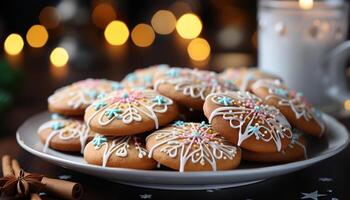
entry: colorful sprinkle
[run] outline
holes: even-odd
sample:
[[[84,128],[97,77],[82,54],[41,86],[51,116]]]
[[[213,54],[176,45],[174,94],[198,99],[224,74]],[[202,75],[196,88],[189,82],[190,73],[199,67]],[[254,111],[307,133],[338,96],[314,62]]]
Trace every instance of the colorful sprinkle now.
[[[180,120],[176,121],[174,124],[174,126],[179,127],[184,127],[185,126],[185,122]]]

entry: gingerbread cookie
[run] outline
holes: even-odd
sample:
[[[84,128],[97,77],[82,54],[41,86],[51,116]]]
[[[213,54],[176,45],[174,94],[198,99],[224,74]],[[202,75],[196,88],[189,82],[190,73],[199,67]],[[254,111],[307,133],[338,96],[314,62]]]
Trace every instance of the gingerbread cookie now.
[[[122,168],[143,169],[155,169],[157,164],[155,160],[148,158],[148,152],[143,143],[140,137],[136,136],[109,137],[98,135],[97,134],[92,141],[88,143],[84,151],[84,158],[86,162],[90,164],[99,165],[105,167],[118,167]]]
[[[155,77],[154,89],[162,94],[171,98],[175,101],[184,106],[198,110],[202,110],[202,107],[206,96],[211,93],[216,92],[229,90],[236,90],[236,87],[231,83],[225,82],[220,79],[215,72],[206,71],[200,70],[194,70],[186,68],[170,68],[162,72],[156,74]]]
[[[221,73],[220,76],[223,80],[230,81],[237,85],[241,91],[251,91],[251,87],[254,82],[260,79],[266,79],[264,78],[279,80],[283,80],[277,76],[262,71],[256,68],[238,67],[240,68],[230,68]]]
[[[293,126],[308,134],[316,136],[321,137],[325,131],[325,125],[322,119],[321,113],[317,110],[310,104],[306,100],[302,93],[291,90],[288,89],[284,84],[277,80],[266,79],[262,79],[257,81],[252,85],[252,89],[255,94],[261,98],[262,98],[265,103],[272,105],[278,108],[285,116],[291,124]]]
[[[100,79],[88,79],[79,81],[72,84],[59,89],[55,91],[55,93],[48,98],[48,103],[49,111],[58,113],[64,115],[83,115],[86,108],[88,106],[95,100],[104,96],[111,91],[118,90],[122,88],[121,84],[117,82]]]
[[[85,146],[86,142],[94,137],[95,133],[91,131],[87,125],[83,121],[74,119],[67,119],[60,117],[56,117],[56,114],[53,119],[41,125],[38,130],[38,134],[42,143],[45,145],[43,151],[46,152],[49,147],[56,150],[71,152],[82,152]]]
[[[188,171],[206,171],[227,170],[236,168],[239,164],[241,159],[241,152],[239,148],[229,142],[212,129],[211,126],[204,123],[197,123],[178,121],[176,123],[153,133],[146,138],[146,146],[149,151],[149,157],[153,157],[157,161],[163,165],[181,172]]]
[[[264,153],[280,151],[284,149],[290,144],[292,136],[291,127],[287,120],[279,110],[272,106],[264,104],[261,99],[248,92],[238,91],[239,92],[216,93],[208,95],[204,105],[204,112],[214,130],[220,132],[225,138],[241,147],[251,151]]]
[[[132,135],[157,129],[161,126],[165,125],[177,118],[178,114],[177,105],[171,99],[161,95],[153,90],[141,90],[126,89],[112,92],[104,98],[97,100],[89,106],[86,110],[84,118],[86,123],[90,126],[92,130],[104,135],[115,135],[117,136]]]
[[[160,71],[163,71],[168,69],[169,67],[169,65],[165,64],[160,64],[158,65],[154,65],[146,68],[138,69],[136,71],[129,74],[122,80],[122,84],[126,87],[133,88],[137,87],[142,88],[153,88],[153,84],[154,74]]]
[[[242,159],[244,160],[257,162],[266,163],[273,163],[290,162],[307,159],[307,155],[306,144],[305,140],[300,133],[293,133],[292,141],[291,142],[286,149],[281,151],[282,152],[268,153],[260,153],[254,152],[247,150],[242,149]]]

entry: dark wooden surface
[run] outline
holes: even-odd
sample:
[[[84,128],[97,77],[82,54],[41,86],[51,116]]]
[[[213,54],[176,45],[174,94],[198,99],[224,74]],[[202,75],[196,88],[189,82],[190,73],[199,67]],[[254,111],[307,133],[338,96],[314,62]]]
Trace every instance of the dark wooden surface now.
[[[46,109],[46,101],[47,97],[55,89],[66,84],[83,78],[92,77],[100,77],[119,80],[128,72],[135,68],[130,66],[146,65],[165,62],[167,59],[162,60],[164,57],[157,58],[153,57],[153,60],[146,55],[139,52],[134,54],[136,58],[130,57],[120,60],[107,60],[100,63],[92,62],[95,67],[88,66],[89,69],[70,68],[70,72],[64,78],[54,78],[50,72],[47,57],[43,59],[41,53],[28,51],[23,58],[22,63],[18,66],[24,75],[21,84],[21,88],[16,97],[14,105],[6,115],[4,124],[1,128],[0,139],[0,155],[9,154],[18,159],[23,168],[28,171],[42,173],[49,177],[57,177],[61,175],[71,175],[73,181],[79,182],[83,185],[85,192],[84,199],[143,199],[146,194],[153,199],[256,199],[300,199],[303,197],[302,193],[310,193],[316,191],[327,196],[319,197],[319,199],[327,199],[331,200],[342,199],[350,199],[349,183],[350,173],[350,148],[346,148],[343,152],[331,158],[310,167],[297,172],[263,181],[263,182],[252,185],[242,187],[216,190],[192,191],[176,191],[158,190],[139,188],[115,183],[72,171],[56,166],[38,158],[28,153],[19,147],[15,140],[15,132],[19,125],[26,119],[32,115]],[[172,64],[176,65],[187,64],[187,61],[179,60],[175,60]],[[320,178],[331,178],[331,181],[326,182],[320,181]],[[341,121],[349,127],[350,123],[346,118]]]

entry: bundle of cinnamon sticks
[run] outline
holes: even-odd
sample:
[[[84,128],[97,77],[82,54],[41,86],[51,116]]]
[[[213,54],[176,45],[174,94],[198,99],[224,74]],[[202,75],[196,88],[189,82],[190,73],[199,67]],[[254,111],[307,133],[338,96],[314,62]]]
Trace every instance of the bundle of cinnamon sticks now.
[[[58,179],[47,178],[42,175],[31,173],[26,172],[21,169],[19,164],[17,160],[12,158],[8,155],[4,155],[2,158],[2,171],[4,177],[0,179],[0,192],[6,195],[11,196],[30,197],[31,200],[39,200],[41,199],[39,195],[40,192],[44,192],[48,194],[59,198],[71,200],[82,199],[83,193],[82,186],[78,183],[76,183]]]

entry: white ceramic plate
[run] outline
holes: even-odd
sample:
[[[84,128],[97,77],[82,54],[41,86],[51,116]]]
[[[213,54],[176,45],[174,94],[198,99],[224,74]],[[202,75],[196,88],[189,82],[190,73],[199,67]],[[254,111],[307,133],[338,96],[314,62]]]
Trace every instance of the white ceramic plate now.
[[[54,150],[50,150],[46,153],[42,152],[43,147],[36,133],[39,126],[50,118],[50,114],[46,112],[35,115],[29,119],[17,130],[17,141],[22,148],[33,154],[54,164],[80,172],[96,176],[116,182],[143,187],[163,189],[178,189],[189,190],[230,187],[239,186],[255,183],[265,179],[289,173],[307,167],[332,156],[338,153],[348,145],[349,141],[349,137],[348,132],[345,127],[333,118],[325,114],[322,115],[327,126],[327,132],[325,136],[322,140],[309,141],[308,150],[308,160],[294,162],[286,164],[268,165],[242,163],[238,169],[226,171],[208,172],[188,172],[180,173],[176,171],[154,170],[139,170],[119,168],[105,168],[88,164],[83,160],[82,156],[65,154]]]

